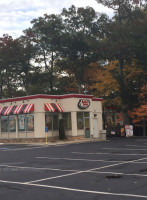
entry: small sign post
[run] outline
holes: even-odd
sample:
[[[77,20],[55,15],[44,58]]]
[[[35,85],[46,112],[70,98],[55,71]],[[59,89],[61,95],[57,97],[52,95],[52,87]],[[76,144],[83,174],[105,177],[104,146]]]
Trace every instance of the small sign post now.
[[[48,127],[45,127],[46,139],[46,144],[48,144],[47,137]]]

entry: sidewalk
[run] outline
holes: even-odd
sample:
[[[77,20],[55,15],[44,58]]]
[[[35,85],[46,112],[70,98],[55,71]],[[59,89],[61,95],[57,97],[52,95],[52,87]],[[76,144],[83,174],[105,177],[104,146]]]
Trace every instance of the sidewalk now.
[[[61,145],[72,144],[76,143],[74,144],[81,143],[89,143],[96,142],[105,141],[109,141],[107,140],[103,140],[99,138],[84,138],[86,139],[74,140],[57,140],[50,142],[52,141],[42,142],[32,142],[34,143],[30,142],[22,142],[10,143],[12,142],[8,143],[7,142],[5,143],[0,143],[0,145],[13,145],[11,144],[15,145],[20,144],[18,145],[22,144],[25,145],[23,144],[28,145],[35,145],[33,146],[40,145],[46,145],[50,146],[51,144],[51,146],[56,145]]]
[[[75,144],[80,143],[88,143],[95,142],[106,141],[108,140],[97,139],[99,138],[93,138],[95,139],[91,138],[89,139],[88,137],[87,139],[75,140],[71,141],[65,140],[58,140],[54,142],[47,142],[47,145],[61,145],[68,144],[72,144],[77,143]],[[46,144],[45,142],[44,144]]]

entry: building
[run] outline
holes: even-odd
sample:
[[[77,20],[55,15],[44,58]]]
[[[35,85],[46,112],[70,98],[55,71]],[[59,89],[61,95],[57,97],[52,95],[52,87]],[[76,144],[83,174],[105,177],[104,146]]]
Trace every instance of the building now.
[[[69,94],[67,95],[62,95],[58,96],[54,95],[36,95],[21,97],[0,100],[0,139],[28,139],[45,139],[46,137],[50,138],[54,138],[59,137],[59,123],[60,119],[64,119],[64,124],[65,134],[67,138],[101,138],[100,133],[102,129],[102,109],[101,98],[95,98],[91,95]]]

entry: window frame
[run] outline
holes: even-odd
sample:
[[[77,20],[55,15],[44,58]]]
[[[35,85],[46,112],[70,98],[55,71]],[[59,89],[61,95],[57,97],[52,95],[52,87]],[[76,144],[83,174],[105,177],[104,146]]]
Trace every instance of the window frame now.
[[[45,112],[45,127],[48,127],[48,131],[55,131],[59,130],[59,117],[58,113],[53,113]],[[51,128],[50,130],[46,123],[46,116],[50,116],[51,118]],[[54,130],[54,122],[55,124],[54,120],[54,116],[57,116],[57,121],[58,121],[57,126]]]
[[[84,118],[85,119],[86,118],[90,118],[90,112],[81,112],[77,112],[77,129],[80,130],[84,130],[85,126]],[[78,115],[79,113],[83,116],[81,116],[82,122],[82,128],[79,128],[78,125]],[[88,114],[88,115],[87,116],[87,114]],[[89,125],[90,127],[90,124]]]
[[[34,132],[34,114],[30,113],[26,113],[28,114],[22,114],[17,116],[18,126],[18,132]],[[32,124],[33,129],[31,130],[28,129],[28,118],[29,114],[31,116],[33,116],[33,126]],[[24,126],[24,129],[22,128],[21,130],[20,128],[19,124],[20,125],[19,119],[21,116],[23,120],[24,119],[22,123],[22,126]],[[24,125],[23,124],[24,122]]]
[[[66,112],[62,113],[62,119],[64,120],[64,124],[65,130],[72,130],[72,125],[71,116],[71,112]],[[70,119],[69,124],[69,129],[68,126],[68,119],[69,121]],[[67,115],[67,117],[65,116],[63,115]],[[68,118],[69,116],[69,119]]]

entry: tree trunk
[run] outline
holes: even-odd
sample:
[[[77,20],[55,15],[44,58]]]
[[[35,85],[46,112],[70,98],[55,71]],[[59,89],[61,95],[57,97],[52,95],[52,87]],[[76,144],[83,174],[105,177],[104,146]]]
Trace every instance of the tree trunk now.
[[[125,96],[126,92],[124,80],[124,76],[123,72],[124,62],[121,58],[119,61],[119,82],[120,94],[122,105],[122,110],[124,118],[124,125],[129,125],[130,123],[130,122],[127,111],[128,111],[128,106],[126,101],[126,97]]]
[[[81,94],[82,90],[81,92],[82,87],[81,89],[81,83],[78,83],[78,94]]]
[[[25,76],[25,85],[26,95],[29,95],[29,86],[28,73],[26,73]]]
[[[146,122],[147,121],[143,120],[143,136],[146,136]]]

